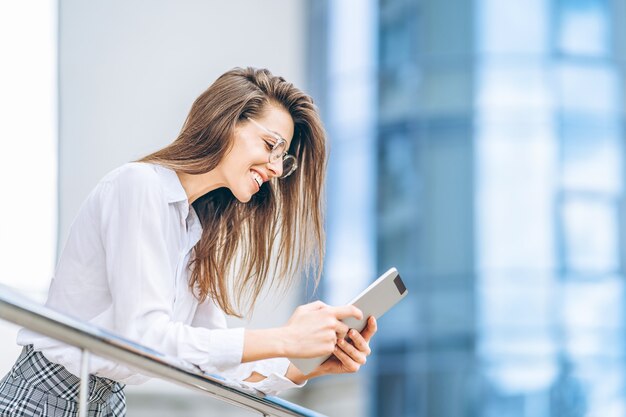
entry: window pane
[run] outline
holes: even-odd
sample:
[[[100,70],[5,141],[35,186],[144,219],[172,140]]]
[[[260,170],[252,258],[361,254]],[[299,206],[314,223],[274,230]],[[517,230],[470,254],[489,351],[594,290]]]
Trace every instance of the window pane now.
[[[565,190],[572,191],[602,192],[614,196],[622,190],[622,175],[623,169],[622,156],[623,148],[621,138],[621,130],[615,121],[612,125],[605,123],[594,125],[592,121],[586,121],[577,116],[565,117],[562,130],[562,185]]]
[[[557,48],[565,54],[606,55],[609,50],[609,30],[608,5],[606,0],[559,0],[557,4],[557,14],[558,18],[557,27]]]
[[[555,243],[552,224],[554,220],[553,175],[556,153],[550,130],[543,126],[523,126],[491,125],[479,128],[477,147],[477,173],[476,180],[478,264],[481,270],[498,269],[552,269],[555,264]]]
[[[560,64],[556,70],[556,77],[559,105],[564,111],[579,115],[583,114],[616,115],[619,109],[620,97],[619,99],[620,85],[615,68],[604,65],[598,65]]]
[[[475,26],[477,33],[477,48],[480,53],[497,54],[540,54],[547,50],[548,40],[549,9],[548,4],[545,0],[479,0],[475,2],[477,9],[477,22]]]
[[[565,266],[568,271],[585,274],[610,273],[617,271],[619,265],[618,242],[618,227],[617,210],[614,203],[581,197],[580,198],[570,197],[563,204],[563,220],[565,255]]]

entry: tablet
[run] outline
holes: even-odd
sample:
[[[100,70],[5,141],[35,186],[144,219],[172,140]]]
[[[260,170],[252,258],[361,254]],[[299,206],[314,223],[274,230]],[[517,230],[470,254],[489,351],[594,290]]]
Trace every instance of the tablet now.
[[[401,278],[396,268],[391,268],[369,286],[349,303],[360,309],[363,313],[363,320],[358,320],[352,317],[342,320],[347,326],[361,332],[366,326],[367,320],[370,316],[374,316],[377,320],[387,311],[407,295],[408,291]],[[312,358],[290,358],[289,360],[305,375],[311,372],[330,357],[331,355]]]

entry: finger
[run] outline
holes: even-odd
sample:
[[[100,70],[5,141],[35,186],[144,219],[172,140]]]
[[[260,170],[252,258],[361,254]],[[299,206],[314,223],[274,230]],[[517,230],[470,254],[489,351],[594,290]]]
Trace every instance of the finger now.
[[[359,371],[360,365],[353,360],[352,360],[350,356],[343,351],[340,347],[336,347],[334,354],[339,360],[343,365],[346,370],[350,372],[354,372]]]
[[[348,326],[344,323],[340,321],[337,321],[335,329],[338,339],[342,339],[345,338],[349,330],[350,330]]]
[[[340,320],[345,318],[352,317],[356,318],[357,320],[361,320],[363,317],[363,313],[356,307],[352,305],[346,305],[344,306],[330,307],[332,312],[336,318]]]
[[[366,327],[361,333],[362,337],[364,338],[366,342],[369,342],[374,334],[376,333],[377,329],[377,322],[374,316],[370,316],[368,320],[368,323]]]
[[[343,339],[338,340],[338,345],[342,351],[349,355],[352,360],[361,365],[366,364],[366,355],[360,351],[354,346]]]
[[[315,301],[307,304],[301,305],[300,308],[305,311],[313,311],[321,309],[327,306],[326,304],[319,300]]]
[[[371,352],[368,342],[363,338],[364,337],[352,328],[348,333],[348,335],[352,341],[355,347],[361,352],[366,355],[369,355]]]

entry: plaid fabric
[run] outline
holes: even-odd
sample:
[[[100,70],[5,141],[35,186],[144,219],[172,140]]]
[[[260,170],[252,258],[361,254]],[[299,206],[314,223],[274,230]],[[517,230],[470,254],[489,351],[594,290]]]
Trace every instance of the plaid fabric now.
[[[31,345],[24,347],[21,354],[12,369],[0,382],[0,417],[74,417],[78,415],[79,378],[67,371],[63,366],[50,362],[39,352],[34,351]],[[88,412],[89,417],[121,417],[126,415],[125,396],[123,391],[124,385],[108,379],[89,375]]]

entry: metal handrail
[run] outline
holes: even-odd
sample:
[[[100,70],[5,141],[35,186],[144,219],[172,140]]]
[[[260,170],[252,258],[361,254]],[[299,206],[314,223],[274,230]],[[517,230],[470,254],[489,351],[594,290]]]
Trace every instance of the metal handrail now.
[[[201,391],[224,402],[230,403],[269,416],[285,417],[290,416],[325,417],[316,412],[273,396],[265,396],[254,389],[247,389],[241,385],[237,387],[216,375],[207,375],[194,365],[180,359],[165,355],[131,341],[122,338],[90,324],[77,320],[38,304],[18,294],[8,287],[0,285],[0,318],[36,332],[82,349],[83,353],[81,368],[81,386],[79,398],[79,416],[86,415],[86,402],[89,353],[111,360],[129,365],[146,373],[186,387]]]

